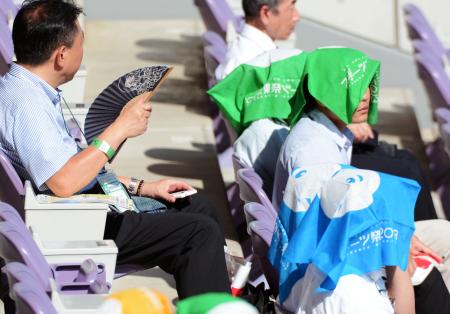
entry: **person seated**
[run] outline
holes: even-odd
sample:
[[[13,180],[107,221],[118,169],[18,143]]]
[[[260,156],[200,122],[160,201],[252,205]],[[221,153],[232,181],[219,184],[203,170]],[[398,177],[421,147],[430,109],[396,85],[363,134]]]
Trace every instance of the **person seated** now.
[[[275,40],[287,40],[294,30],[297,23],[300,19],[299,13],[296,7],[296,0],[242,0],[242,6],[245,17],[245,24],[242,30],[233,41],[229,44],[225,60],[219,64],[215,72],[216,80],[220,81],[233,71],[236,67],[253,59],[257,56],[263,53],[277,48]]]
[[[82,11],[73,1],[53,0],[31,0],[25,2],[17,13],[13,27],[13,40],[17,62],[12,63],[6,75],[0,78],[0,148],[9,158],[23,180],[30,180],[39,191],[65,197],[81,192],[98,190],[97,176],[110,158],[108,150],[91,145],[81,150],[74,139],[70,137],[65,126],[61,108],[61,98],[58,86],[71,80],[79,68],[83,55],[84,34],[77,20]],[[158,266],[175,277],[177,291],[180,299],[206,292],[230,292],[223,249],[224,237],[220,225],[215,216],[212,204],[204,198],[197,197],[181,202],[175,202],[175,197],[169,193],[192,188],[186,182],[166,178],[152,183],[119,176],[119,181],[129,188],[132,193],[150,198],[157,199],[166,204],[167,208],[164,212],[151,214],[128,211],[121,213],[112,211],[107,214],[104,237],[115,241],[118,248],[117,265],[136,264],[146,268]],[[115,121],[97,137],[102,145],[116,150],[126,139],[143,134],[147,128],[152,109],[151,103],[145,101],[146,94],[142,94],[126,104]]]
[[[304,74],[298,99],[302,108],[299,122],[294,125],[281,150],[277,164],[273,196],[273,204],[277,209],[282,203],[289,176],[295,169],[319,164],[334,163],[349,165],[351,158],[353,134],[347,127],[350,123],[358,123],[367,122],[371,124],[376,123],[379,82],[379,62],[371,59],[359,51],[347,48],[322,48],[309,53],[304,68]],[[418,236],[412,237],[410,250],[412,254],[425,253],[439,261],[449,250],[448,244],[444,244],[444,238],[442,233],[424,234],[424,238],[432,236],[434,240],[427,239],[429,243],[440,242],[440,254],[436,253],[422,243],[419,238],[423,229],[418,227],[422,224],[433,224],[445,234],[449,234],[450,226],[448,221],[438,220],[416,222]],[[448,279],[448,269],[442,274]],[[447,265],[449,261],[447,259],[443,261]]]
[[[220,64],[216,71],[216,77],[218,81],[229,75],[237,66],[247,63],[262,53],[277,49],[274,40],[285,39],[293,32],[295,25],[299,20],[299,15],[295,6],[295,1],[243,0],[242,4],[246,20],[246,24],[243,30],[231,44],[224,62]],[[385,143],[379,143],[377,135],[368,123],[350,123],[347,128],[353,133],[354,141],[351,162],[355,167],[385,172],[415,180],[422,186],[416,206],[415,215],[415,220],[424,220],[437,218],[429,186],[418,161],[410,152]],[[284,119],[278,119],[268,116],[267,118],[254,121],[238,132],[239,136],[233,146],[235,157],[248,167],[253,167],[263,180],[263,189],[270,198],[272,192],[276,159],[289,130],[290,123]]]
[[[297,23],[300,19],[295,0],[243,0],[242,5],[245,16],[245,24],[242,30],[229,45],[225,59],[217,68],[215,74],[217,81],[221,81],[240,65],[246,63],[265,52],[277,49],[274,40],[286,40],[293,32]],[[263,188],[270,198],[277,155],[272,152],[279,151],[288,133],[288,127],[285,121],[268,116],[267,118],[259,119],[248,125],[245,129],[238,132],[239,136],[233,144],[234,156],[248,167],[253,167],[263,180],[264,184]]]
[[[290,175],[276,224],[268,257],[279,274],[279,301],[284,308],[297,313],[394,313],[394,307],[388,299],[395,299],[395,313],[414,313],[414,295],[409,274],[399,268],[406,270],[408,262],[410,240],[414,230],[413,209],[420,186],[414,181],[368,170],[363,170],[335,163],[317,163],[309,166],[295,168]]]

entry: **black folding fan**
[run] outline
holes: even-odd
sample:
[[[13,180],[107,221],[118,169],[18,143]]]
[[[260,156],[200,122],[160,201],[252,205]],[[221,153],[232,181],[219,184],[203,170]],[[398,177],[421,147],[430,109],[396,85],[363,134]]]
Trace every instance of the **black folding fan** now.
[[[103,90],[94,101],[88,111],[85,121],[84,131],[87,143],[91,143],[94,138],[100,134],[117,118],[125,104],[133,98],[147,92],[149,93],[148,100],[154,95],[157,89],[166,79],[173,68],[168,66],[152,66],[135,70],[120,77]]]

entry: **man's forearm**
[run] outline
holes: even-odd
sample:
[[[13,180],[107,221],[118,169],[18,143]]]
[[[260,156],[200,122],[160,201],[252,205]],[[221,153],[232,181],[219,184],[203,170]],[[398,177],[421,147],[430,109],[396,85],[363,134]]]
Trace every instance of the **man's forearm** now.
[[[57,196],[66,197],[70,196],[78,192],[92,181],[103,167],[108,160],[108,158],[105,153],[94,147],[90,146],[69,159],[67,163],[46,182],[46,184],[51,191]],[[117,125],[113,124],[104,131],[98,138],[107,142],[115,151],[125,139]]]

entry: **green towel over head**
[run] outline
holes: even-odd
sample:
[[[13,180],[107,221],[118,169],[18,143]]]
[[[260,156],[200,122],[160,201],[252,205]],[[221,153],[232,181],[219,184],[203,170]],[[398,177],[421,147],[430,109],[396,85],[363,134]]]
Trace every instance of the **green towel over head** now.
[[[193,296],[178,302],[176,313],[179,314],[234,314],[257,314],[258,312],[255,308],[244,300],[225,293],[207,293],[204,294]]]
[[[306,83],[309,92],[313,98],[317,100],[330,110],[347,125],[351,123],[353,114],[368,88],[371,90],[370,106],[368,116],[368,124],[375,124],[377,121],[378,99],[380,80],[380,62],[369,58],[367,55],[355,49],[347,48],[336,48],[327,47],[314,50],[308,54],[304,69],[301,86],[295,100],[297,109],[304,107],[306,97],[304,89]],[[292,118],[292,122],[296,122],[300,118],[302,109]]]
[[[307,54],[297,49],[276,49],[260,55],[246,64],[241,65],[212,88],[208,92],[235,130],[239,134],[253,121],[266,118],[275,118],[285,120],[289,123],[297,114],[302,109],[301,102],[294,101],[302,76]]]

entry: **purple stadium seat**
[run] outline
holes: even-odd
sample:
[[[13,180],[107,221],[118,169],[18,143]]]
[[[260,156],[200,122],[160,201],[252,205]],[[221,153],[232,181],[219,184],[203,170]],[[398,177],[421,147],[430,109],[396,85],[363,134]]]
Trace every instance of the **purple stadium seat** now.
[[[104,293],[108,291],[109,287],[105,281],[105,270],[103,265],[96,265],[90,258],[81,264],[67,264],[49,265],[24,225],[18,225],[7,222],[0,222],[0,255],[7,263],[12,262],[19,262],[28,266],[36,275],[44,287],[49,291],[49,278],[54,278],[58,284],[61,293],[75,294],[96,293]]]
[[[430,162],[429,169],[435,184],[435,188],[440,196],[442,205],[447,217],[450,218],[450,108],[441,107],[435,110],[435,116],[438,123],[441,137],[437,142],[428,145],[426,151]]]
[[[24,224],[24,222],[17,211],[10,205],[6,203],[2,202],[0,202],[0,222],[6,221],[17,225]]]
[[[198,8],[203,21],[208,31],[212,31],[218,34],[224,39],[226,38],[228,24],[230,21],[238,33],[242,28],[244,23],[243,17],[239,17],[234,14],[231,9],[226,0],[194,0],[194,3]]]
[[[19,210],[19,214],[24,218],[24,200],[25,192],[24,185],[22,181],[14,168],[11,163],[8,157],[0,149],[0,180],[1,184],[0,193],[0,200],[7,203],[11,205],[15,208]]]
[[[212,46],[222,50],[226,53],[228,46],[224,39],[219,35],[217,33],[210,31],[206,31],[202,36],[203,44],[205,47],[208,46]]]
[[[11,18],[15,16],[18,10],[18,6],[14,4],[15,3],[11,0],[2,0],[0,4],[0,19],[11,17]]]
[[[433,189],[437,189],[441,184],[446,181],[446,178],[450,172],[450,160],[448,155],[444,149],[444,144],[441,138],[427,145],[425,150],[428,160],[428,165],[433,185]]]
[[[262,188],[263,184],[261,177],[251,168],[245,168],[238,171],[237,172],[236,180],[239,186],[240,194],[241,199],[246,203],[252,202],[256,202],[262,204],[275,218],[277,215],[277,213],[273,206],[271,202]]]
[[[215,76],[215,71],[218,65],[224,60],[226,53],[226,49],[224,50],[223,48],[214,46],[208,46],[204,48],[204,56],[205,68],[207,76],[208,84],[208,88],[210,88],[217,83]]]
[[[12,61],[14,55],[14,51],[12,39],[12,34],[7,23],[6,19],[1,19],[0,17],[0,59],[2,59],[6,64],[10,64]]]
[[[12,35],[10,30],[8,26],[8,19],[14,17],[17,12],[18,8],[13,2],[12,0],[1,0],[0,3],[0,76],[6,73],[8,69],[8,65],[12,62],[14,52],[12,40]]]
[[[271,264],[267,256],[268,251],[271,241],[275,224],[276,217],[273,217],[270,213],[270,209],[266,208],[261,204],[251,202],[253,203],[247,203],[244,208],[246,215],[250,221],[249,225],[249,229],[252,241],[253,253],[254,259],[257,260],[271,289],[275,297],[278,293],[278,285],[279,283],[278,274]]]
[[[441,125],[447,124],[450,123],[450,107],[446,108],[447,107],[442,107],[436,109],[434,114],[436,118],[436,121]]]
[[[237,173],[238,170],[246,168],[250,168],[242,162],[237,156],[233,154],[232,156],[232,160],[235,173]]]
[[[424,53],[430,55],[431,58],[433,56],[437,58],[438,56],[432,46],[426,41],[419,39],[416,39],[412,40],[412,45],[414,53]]]
[[[32,282],[34,287],[35,286],[45,291],[46,287],[42,285],[42,284],[39,280],[36,275],[29,267],[22,263],[16,262],[10,262],[5,265],[1,270],[4,274],[5,273],[8,279],[8,284],[11,293],[14,285],[19,282]],[[14,296],[13,297],[14,300]]]
[[[226,119],[224,119],[222,115],[218,110],[216,105],[211,100],[211,116],[213,120],[213,128],[215,136],[216,144],[219,154],[219,161],[221,168],[227,168],[231,166],[231,156],[232,152],[229,148],[236,138],[237,135]],[[220,62],[224,60],[226,52],[225,48],[218,46],[208,46],[204,48],[204,53],[205,67],[207,75],[209,88],[216,83],[215,76],[215,70]]]
[[[13,289],[13,293],[16,299],[16,309],[18,314],[58,314],[49,297],[44,290],[38,288],[31,283],[27,282],[21,282],[14,285]]]
[[[441,200],[442,205],[446,216],[446,219],[449,220],[450,218],[450,176],[446,176],[448,177],[442,182],[441,183],[437,189],[438,194]]]
[[[24,219],[24,202],[25,192],[24,185],[11,163],[8,157],[0,150],[0,181],[1,185],[0,192],[0,201],[13,205],[7,209],[10,212],[2,214],[11,217],[11,210],[15,211]],[[116,266],[115,274],[115,278],[119,278],[126,275],[143,269],[142,267],[135,265],[125,265],[123,266]],[[3,203],[0,208],[4,209],[7,208]],[[0,221],[2,221],[2,215],[0,212]]]
[[[415,59],[419,75],[425,87],[430,103],[433,114],[437,108],[442,107],[450,106],[450,80],[441,64],[440,66],[433,57],[426,53],[415,53]]]
[[[423,40],[432,47],[435,54],[441,58],[445,56],[448,60],[450,57],[450,51],[446,48],[438,37],[430,24],[423,14],[415,13],[415,14],[406,15],[405,19],[408,31],[409,36],[411,40]],[[420,10],[416,9],[420,12]]]
[[[408,3],[403,6],[403,11],[405,15],[409,15],[419,17],[424,17],[424,16],[421,10],[415,5],[411,3]]]
[[[269,210],[261,204],[256,202],[245,203],[244,209],[247,223],[248,223],[249,227],[252,221],[253,222],[256,218],[272,224],[272,228],[274,225],[275,221],[277,217]],[[272,234],[270,234],[270,238],[268,240],[270,243],[272,236]],[[250,227],[249,229],[249,235],[250,233]]]

